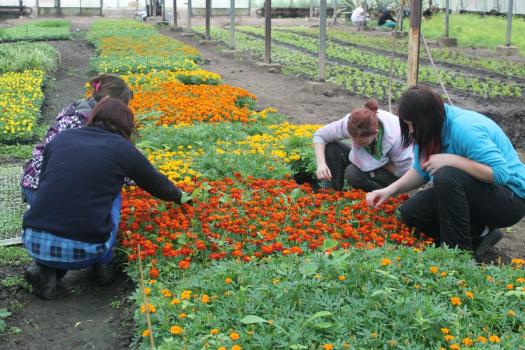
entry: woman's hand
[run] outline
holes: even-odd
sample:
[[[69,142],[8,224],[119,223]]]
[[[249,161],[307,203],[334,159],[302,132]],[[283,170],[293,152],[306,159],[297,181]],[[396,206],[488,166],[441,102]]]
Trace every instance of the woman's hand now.
[[[317,168],[316,174],[318,179],[321,180],[331,180],[332,178],[332,176],[329,168],[325,162],[324,164],[320,164]]]
[[[438,170],[446,166],[457,167],[458,161],[461,161],[462,157],[452,154],[448,154],[442,153],[444,154],[435,154],[430,156],[428,160],[422,163],[421,164],[422,169],[428,173],[433,176]]]
[[[380,189],[367,193],[366,196],[366,200],[368,205],[375,208],[379,207],[382,204],[391,197],[392,193],[388,186],[385,188]]]

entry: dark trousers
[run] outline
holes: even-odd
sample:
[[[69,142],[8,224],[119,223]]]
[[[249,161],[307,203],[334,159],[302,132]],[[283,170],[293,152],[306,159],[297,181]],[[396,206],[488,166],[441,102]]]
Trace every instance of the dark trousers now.
[[[341,142],[335,142],[326,144],[325,155],[326,162],[332,175],[331,187],[339,191],[343,189],[345,177],[350,186],[356,189],[361,189],[367,192],[386,187],[398,179],[397,177],[382,168],[367,172],[363,171],[356,166],[350,163],[349,158],[351,147]]]
[[[445,244],[450,247],[457,247],[467,250],[473,250],[479,242],[481,233],[485,227],[498,228],[511,226],[519,221],[525,214],[525,200],[518,197],[515,193],[505,186],[484,183],[477,180],[460,169],[449,167],[444,167],[435,174],[432,188],[420,191],[401,206],[400,211],[403,222],[412,227],[433,237],[438,244]]]

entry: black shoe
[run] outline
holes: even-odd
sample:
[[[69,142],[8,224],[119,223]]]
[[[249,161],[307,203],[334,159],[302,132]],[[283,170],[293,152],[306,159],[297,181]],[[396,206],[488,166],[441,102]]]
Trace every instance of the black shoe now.
[[[56,269],[46,266],[36,262],[32,262],[29,268],[25,272],[25,279],[32,287],[33,292],[37,297],[48,300],[60,299],[70,294],[69,290],[61,284],[57,282],[57,278]]]
[[[114,268],[113,263],[109,263],[105,264],[98,264],[94,265],[94,271],[96,275],[97,281],[98,281],[100,285],[105,286],[112,284],[116,279],[116,273]]]
[[[503,236],[502,232],[498,229],[496,228],[492,228],[489,232],[488,234],[483,237],[481,237],[481,240],[479,244],[475,249],[475,254],[476,258],[480,258],[484,255],[495,245],[500,241]]]

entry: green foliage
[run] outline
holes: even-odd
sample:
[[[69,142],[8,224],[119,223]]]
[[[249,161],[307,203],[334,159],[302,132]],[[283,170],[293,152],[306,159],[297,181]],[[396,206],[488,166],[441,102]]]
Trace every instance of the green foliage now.
[[[3,287],[7,288],[14,287],[21,287],[27,290],[31,290],[29,285],[21,275],[17,275],[19,276],[10,276],[3,279],[0,283]]]
[[[10,312],[6,309],[1,308],[0,311],[0,334],[4,334],[6,329],[6,326],[5,319],[11,316],[11,312]]]
[[[8,72],[21,72],[25,70],[37,69],[49,72],[56,70],[56,66],[58,57],[58,53],[56,49],[49,44],[41,43],[35,43],[20,42],[16,43],[0,44],[0,74]]]
[[[129,74],[132,73],[145,73],[156,70],[195,70],[199,68],[194,61],[180,56],[163,57],[157,56],[135,56],[129,57],[117,55],[113,55],[109,56],[98,56],[91,59],[91,64],[94,70],[98,72],[107,73]]]
[[[25,265],[31,261],[31,257],[27,253],[26,249],[22,247],[16,246],[0,246],[0,266],[13,265]]]
[[[498,335],[504,348],[518,348],[522,342],[525,314],[522,309],[525,292],[508,293],[505,286],[523,276],[523,270],[507,267],[478,267],[467,254],[454,250],[431,248],[419,253],[412,248],[393,248],[389,246],[372,250],[335,251],[330,255],[320,254],[269,258],[260,263],[221,262],[207,268],[198,267],[169,275],[151,287],[150,303],[156,306],[157,312],[151,315],[157,344],[166,349],[176,348],[199,349],[206,343],[212,348],[223,346],[229,349],[233,344],[242,345],[242,349],[318,349],[330,342],[336,350],[348,345],[353,349],[378,349],[389,343],[389,348],[410,349],[435,349],[451,345],[444,339],[441,328],[447,328],[457,344],[467,337],[475,342],[478,336]],[[160,292],[165,288],[170,290],[175,298],[181,299],[183,291],[192,291],[192,297],[174,305]],[[174,324],[184,328],[183,336],[172,335],[169,331]],[[144,316],[137,312],[136,317],[140,329],[146,329]],[[460,297],[461,305],[452,305],[451,297]],[[228,336],[234,331],[241,337],[236,342]],[[204,294],[212,300],[207,304],[200,301]],[[143,296],[136,292],[135,297],[140,304]],[[210,329],[219,329],[219,334],[211,335]],[[488,348],[488,344],[477,343],[478,348]],[[438,269],[437,273],[431,272],[432,265]],[[184,320],[179,318],[180,313],[186,313]],[[473,293],[471,299],[467,295],[467,291]]]
[[[16,159],[20,160],[24,160],[30,158],[32,153],[33,145],[27,144],[18,144],[10,145],[0,144],[0,162],[11,161]]]
[[[71,22],[59,20],[51,20],[49,21],[42,21],[0,29],[0,42],[17,41],[34,41],[57,40],[67,40],[71,38],[69,28]]]

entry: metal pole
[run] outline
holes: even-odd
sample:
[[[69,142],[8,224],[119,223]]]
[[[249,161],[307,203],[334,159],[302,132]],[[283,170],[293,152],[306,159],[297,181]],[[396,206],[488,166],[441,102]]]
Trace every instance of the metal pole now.
[[[421,18],[422,8],[422,0],[412,0],[411,4],[410,19],[409,39],[408,50],[408,60],[407,83],[407,88],[411,87],[417,84],[418,80],[419,57],[420,39]]]
[[[233,51],[235,48],[235,0],[231,0],[230,3],[230,47]]]
[[[162,20],[164,23],[166,20],[166,5],[165,1],[167,0],[162,0],[162,6],[161,10]]]
[[[23,0],[19,0],[19,5],[20,17],[23,17]]]
[[[320,83],[325,81],[326,47],[326,27],[327,7],[326,0],[320,0],[320,11],[319,34],[319,65],[318,69],[319,73],[318,79]]]
[[[192,8],[192,0],[187,0],[187,31],[190,32],[191,32],[191,26]]]
[[[450,0],[446,0],[445,3],[445,37],[449,38],[449,18],[450,4]]]
[[[174,27],[176,27],[178,26],[177,19],[177,14],[178,16],[177,9],[177,0],[173,0],[173,23]]]
[[[311,18],[313,18],[313,0],[311,0],[309,1],[310,7],[309,11],[310,9],[309,16]]]
[[[206,0],[205,5],[205,25],[206,29],[205,34],[205,39],[207,40],[211,40],[210,28],[211,26],[210,22],[211,16],[211,0]]]
[[[265,49],[264,62],[268,64],[272,63],[271,62],[271,0],[265,0],[265,7],[264,11],[265,15]]]
[[[337,9],[338,5],[337,0],[333,0],[333,4],[334,16],[334,23],[337,22]]]
[[[363,27],[366,27],[367,25],[367,17],[368,7],[367,0],[364,0],[363,3],[363,17],[364,15],[363,22]]]
[[[509,47],[511,46],[511,34],[512,26],[513,6],[513,0],[509,0],[508,8],[507,25],[506,42],[506,46]]]

